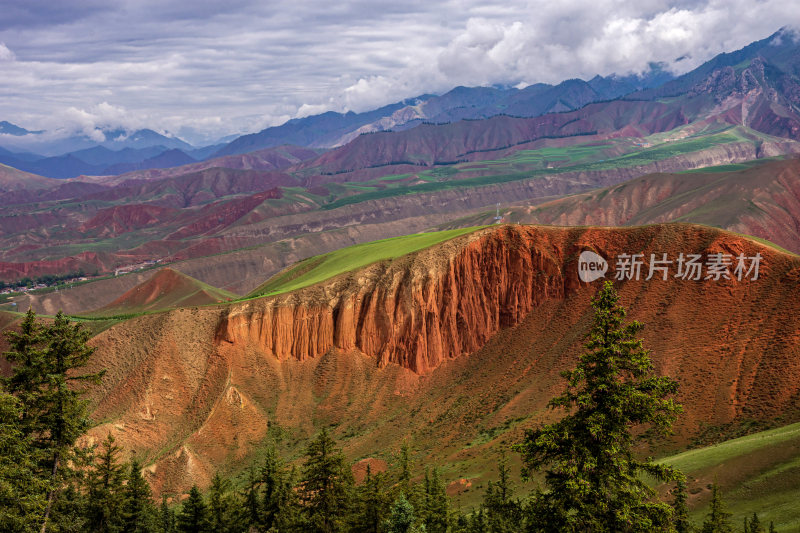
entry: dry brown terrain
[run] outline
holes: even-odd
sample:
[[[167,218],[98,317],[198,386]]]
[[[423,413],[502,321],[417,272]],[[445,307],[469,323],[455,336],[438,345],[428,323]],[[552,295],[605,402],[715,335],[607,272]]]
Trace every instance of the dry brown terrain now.
[[[293,458],[321,426],[330,426],[351,459],[387,460],[403,439],[409,439],[420,461],[444,464],[447,481],[485,477],[499,450],[520,438],[524,429],[554,416],[544,406],[563,386],[558,372],[573,365],[592,316],[589,302],[600,283],[586,284],[577,279],[577,254],[591,248],[613,262],[620,253],[666,253],[674,259],[682,253],[763,255],[759,280],[688,281],[675,278],[616,282],[630,318],[645,322],[644,342],[652,350],[658,371],[676,377],[682,385],[678,398],[687,407],[671,449],[679,446],[706,424],[720,424],[745,418],[766,420],[796,411],[800,386],[799,258],[736,235],[700,226],[674,224],[620,229],[501,226],[488,228],[392,261],[378,263],[292,293],[223,306],[182,309],[130,319],[97,335],[92,341],[98,348],[92,364],[109,372],[95,398],[97,426],[90,435],[96,439],[111,431],[125,448],[146,460],[155,491],[181,492],[193,483],[206,484],[216,470],[234,472],[246,467],[269,442],[276,442]]]
[[[793,158],[785,160],[754,162],[727,170],[723,167],[687,173],[656,173],[643,176],[618,185],[525,206],[514,205],[501,209],[505,221],[527,224],[628,226],[677,221],[704,224],[769,240],[793,252],[800,252],[800,159]],[[495,211],[486,211],[441,226],[447,228],[492,223]]]

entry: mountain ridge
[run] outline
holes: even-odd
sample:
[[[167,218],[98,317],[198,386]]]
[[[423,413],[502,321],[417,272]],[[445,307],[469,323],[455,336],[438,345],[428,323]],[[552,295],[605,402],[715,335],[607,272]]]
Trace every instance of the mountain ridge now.
[[[133,318],[108,328],[91,341],[98,348],[92,365],[109,369],[108,377],[94,396],[95,417],[105,421],[90,434],[99,439],[110,431],[124,447],[146,458],[148,476],[157,492],[182,492],[195,483],[206,486],[215,470],[241,468],[263,443],[273,426],[280,426],[293,453],[322,426],[331,426],[334,437],[349,435],[343,446],[348,457],[364,457],[405,435],[427,450],[425,460],[447,462],[451,477],[469,477],[475,456],[491,457],[506,439],[517,439],[524,429],[552,417],[545,404],[561,384],[559,374],[578,352],[596,287],[579,281],[577,260],[580,250],[592,249],[612,262],[622,253],[727,253],[761,257],[761,277],[739,281],[631,280],[616,283],[630,317],[646,322],[645,344],[653,350],[657,370],[684,383],[678,399],[686,408],[672,450],[707,425],[747,418],[766,420],[785,412],[800,392],[796,381],[799,303],[794,296],[800,277],[800,259],[722,230],[682,224],[629,228],[562,228],[507,225],[481,229],[412,254],[347,272],[294,292],[219,306],[187,308]],[[676,328],[687,334],[675,339]]]

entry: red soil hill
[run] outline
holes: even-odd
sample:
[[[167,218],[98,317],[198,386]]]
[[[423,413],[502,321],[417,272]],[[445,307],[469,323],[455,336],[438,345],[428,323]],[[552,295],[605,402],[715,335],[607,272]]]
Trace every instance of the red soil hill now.
[[[675,377],[682,383],[678,399],[685,407],[678,443],[696,433],[703,424],[720,424],[743,418],[766,419],[795,411],[800,393],[800,309],[800,259],[741,236],[701,226],[672,224],[631,228],[558,228],[507,226],[487,228],[395,260],[372,265],[292,293],[213,308],[183,309],[131,319],[96,336],[93,366],[109,370],[96,399],[95,419],[108,421],[91,432],[96,439],[111,431],[125,447],[148,459],[155,491],[184,491],[193,483],[206,484],[215,470],[240,470],[278,427],[297,451],[322,425],[333,425],[350,458],[364,458],[409,438],[425,461],[447,463],[449,478],[472,477],[498,448],[520,438],[523,429],[554,416],[545,405],[564,386],[558,372],[573,366],[591,319],[590,300],[600,285],[578,280],[577,255],[588,248],[613,261],[622,253],[663,254],[676,260],[680,253],[762,255],[759,280],[688,281],[675,278],[617,282],[630,318],[646,322],[645,343],[652,350],[658,371]]]

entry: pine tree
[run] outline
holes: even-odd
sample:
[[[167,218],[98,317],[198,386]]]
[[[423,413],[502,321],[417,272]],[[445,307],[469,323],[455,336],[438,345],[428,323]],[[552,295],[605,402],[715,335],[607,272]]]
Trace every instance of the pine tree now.
[[[392,492],[392,499],[396,500],[400,494],[404,494],[409,503],[417,510],[422,508],[424,504],[424,496],[418,484],[413,482],[412,478],[413,466],[410,447],[406,441],[402,443],[395,468],[397,477],[397,481]]]
[[[162,494],[162,500],[159,513],[159,530],[163,533],[173,533],[175,530],[175,524],[176,520],[174,512],[168,507],[166,494]]]
[[[130,465],[124,492],[124,503],[122,515],[123,519],[123,533],[145,533],[153,530],[155,510],[151,501],[151,492],[148,484],[141,474],[141,465],[135,458]]]
[[[385,524],[386,533],[418,533],[426,531],[424,526],[420,527],[416,526],[416,519],[413,505],[407,499],[404,493],[401,494],[392,506],[390,515]]]
[[[459,510],[454,514],[454,519],[451,524],[451,533],[467,533],[469,523],[468,518]]]
[[[478,510],[472,513],[467,530],[470,533],[488,533],[488,523],[485,510],[482,505]]]
[[[407,496],[412,492],[412,483],[411,479],[412,475],[412,467],[410,455],[410,448],[407,442],[402,443],[399,456],[399,469],[398,482],[397,484],[399,491]]]
[[[4,332],[10,347],[9,351],[3,354],[8,361],[15,364],[12,375],[4,380],[8,391],[19,399],[21,407],[20,428],[26,435],[37,436],[42,432],[41,428],[37,423],[37,414],[36,408],[39,400],[40,390],[44,385],[43,381],[46,377],[44,370],[44,356],[43,351],[46,340],[44,326],[36,320],[36,315],[30,308],[20,325],[20,331],[16,332],[12,330]]]
[[[730,514],[726,511],[724,503],[719,492],[719,488],[716,482],[712,485],[712,497],[709,512],[707,517],[701,528],[701,533],[733,533],[733,526],[729,523]]]
[[[183,533],[209,533],[208,508],[197,486],[195,485],[191,488],[188,499],[183,504],[181,511],[177,517],[177,530]]]
[[[434,467],[430,476],[426,468],[424,488],[425,492],[424,497],[424,517],[423,522],[428,533],[446,533],[449,523],[449,500],[446,493],[446,488],[439,474],[438,469]]]
[[[68,484],[73,472],[72,467],[79,467],[79,456],[74,447],[77,438],[89,428],[87,401],[82,398],[85,392],[85,384],[98,382],[103,373],[81,374],[74,371],[85,366],[94,350],[86,344],[91,334],[79,324],[72,324],[60,311],[49,326],[38,323],[34,312],[29,310],[22,322],[19,332],[6,332],[10,348],[3,356],[14,365],[12,376],[6,380],[8,390],[20,400],[22,412],[20,420],[20,428],[24,434],[32,437],[39,461],[40,476],[48,478],[47,501],[39,533],[45,533],[57,495]]]
[[[14,397],[4,391],[0,385],[0,530],[12,533],[34,531],[40,527],[44,511],[47,486],[46,479],[37,476],[37,463],[32,446],[32,437],[23,433],[19,426],[21,414],[20,402]]]
[[[483,505],[486,512],[487,526],[489,532],[496,533],[503,533],[517,531],[522,519],[522,511],[520,503],[512,499],[513,493],[513,485],[510,479],[510,471],[507,464],[507,459],[503,453],[498,466],[498,479],[496,483],[489,482],[484,498]]]
[[[535,510],[550,530],[569,531],[623,532],[669,530],[672,512],[669,505],[653,500],[655,493],[640,477],[644,473],[662,482],[678,479],[679,473],[669,466],[635,458],[632,447],[649,436],[668,434],[681,407],[668,398],[677,391],[677,383],[669,378],[655,376],[649,353],[636,336],[644,325],[635,321],[627,325],[622,324],[626,312],[618,303],[619,298],[611,282],[606,282],[593,301],[594,319],[583,354],[574,370],[561,373],[568,381],[567,390],[548,404],[552,408],[564,408],[571,412],[559,421],[537,430],[530,430],[516,449],[522,453],[524,464],[523,475],[526,479],[533,472],[545,467],[545,484],[549,490],[539,494],[534,503]],[[648,429],[634,435],[633,427]]]
[[[88,525],[91,530],[98,533],[115,532],[121,530],[121,513],[124,501],[123,484],[125,477],[125,466],[119,462],[120,447],[115,443],[113,436],[109,433],[106,438],[101,444],[99,452],[88,475],[88,502],[87,515]]]
[[[218,472],[213,477],[209,492],[209,501],[208,505],[210,529],[216,533],[227,533],[231,527],[231,521],[229,513],[232,505],[228,494],[230,490],[230,482],[226,479],[222,478]]]
[[[351,530],[363,533],[381,533],[383,524],[390,513],[391,500],[387,490],[386,476],[382,473],[372,474],[368,464],[364,482],[356,489],[355,500],[356,509],[353,515],[353,521]]]
[[[308,519],[308,530],[323,533],[337,532],[343,529],[350,503],[350,495],[353,484],[352,474],[344,456],[324,427],[319,436],[311,442],[307,448],[302,481],[302,497]]]
[[[266,531],[273,529],[280,531],[293,531],[300,527],[302,511],[298,495],[294,488],[296,476],[294,466],[290,470],[280,458],[273,446],[267,449],[264,464],[260,470],[250,469],[248,476],[248,481],[244,493],[244,497],[240,504],[243,523],[261,530]]]
[[[87,519],[88,499],[85,480],[77,476],[73,476],[62,481],[59,491],[59,496],[53,502],[51,517],[47,525],[48,530],[60,533],[83,533],[91,530]]]
[[[774,524],[771,520],[770,522],[769,529],[769,533],[776,533],[775,526],[774,528]]]
[[[673,492],[674,498],[672,505],[673,509],[673,522],[676,533],[691,533],[694,529],[689,519],[687,501],[688,497],[685,479],[681,478],[677,482],[676,487]]]
[[[284,466],[284,476],[279,492],[276,496],[276,500],[282,503],[278,504],[278,512],[275,518],[274,527],[277,531],[285,532],[298,531],[306,531],[308,528],[304,519],[303,510],[298,492],[295,489],[296,481],[298,477],[296,469],[294,466],[287,472]],[[352,486],[352,475],[348,468],[347,473],[350,477],[349,482]]]
[[[253,527],[258,527],[264,529],[264,522],[262,514],[261,501],[260,495],[261,481],[254,468],[249,468],[247,485],[245,491],[245,497],[244,508],[248,524]]]
[[[759,520],[757,513],[754,512],[748,528],[748,533],[764,533],[764,529]]]
[[[263,487],[263,518],[262,522],[265,529],[269,529],[277,525],[280,521],[282,512],[287,512],[291,506],[296,507],[296,503],[290,480],[286,471],[286,467],[280,459],[274,447],[270,447],[267,452],[264,465],[261,472],[261,480]],[[286,519],[288,515],[282,517]]]

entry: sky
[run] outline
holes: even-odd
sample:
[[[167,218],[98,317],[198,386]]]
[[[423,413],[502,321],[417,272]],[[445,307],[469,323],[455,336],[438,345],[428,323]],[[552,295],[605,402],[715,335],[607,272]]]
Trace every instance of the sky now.
[[[520,87],[537,82],[557,83],[565,79],[644,72],[651,62],[659,62],[680,75],[721,52],[736,50],[785,26],[800,27],[800,12],[793,1],[757,0],[662,1],[654,0],[443,1],[395,0],[318,1],[184,0],[0,0],[0,118],[31,130],[42,129],[61,135],[80,133],[101,137],[103,128],[150,129],[176,134],[195,144],[209,143],[226,135],[253,132],[295,118],[328,111],[363,111],[425,93],[442,93],[454,87],[500,84]]]

